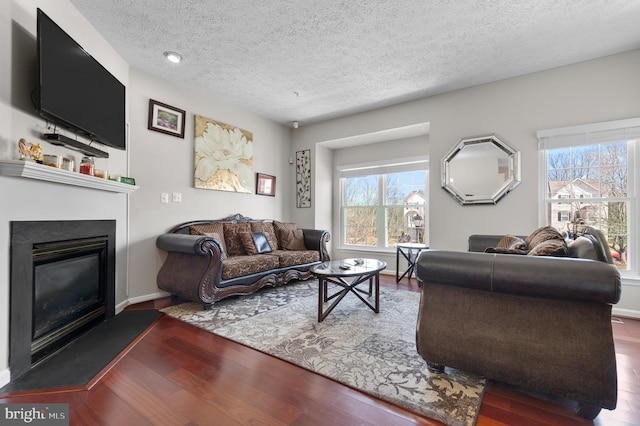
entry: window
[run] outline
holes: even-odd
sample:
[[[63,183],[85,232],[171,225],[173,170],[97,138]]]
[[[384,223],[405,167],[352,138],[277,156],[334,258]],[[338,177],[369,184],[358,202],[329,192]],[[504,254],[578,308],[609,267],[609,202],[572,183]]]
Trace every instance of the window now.
[[[538,132],[544,168],[541,175],[544,191],[543,216],[548,224],[563,232],[578,233],[586,226],[595,226],[605,232],[616,266],[623,271],[638,272],[638,225],[634,220],[638,216],[635,191],[637,140],[640,135],[640,120],[633,119]]]
[[[354,166],[342,168],[340,181],[341,193],[341,242],[343,246],[357,248],[383,248],[395,246],[397,242],[413,242],[425,240],[426,219],[426,210],[427,164],[425,160],[382,166]]]

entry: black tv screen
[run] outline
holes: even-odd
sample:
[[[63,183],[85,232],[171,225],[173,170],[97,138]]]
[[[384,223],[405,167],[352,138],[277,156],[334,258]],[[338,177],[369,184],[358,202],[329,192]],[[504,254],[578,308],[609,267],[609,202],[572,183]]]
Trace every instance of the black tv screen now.
[[[125,150],[125,86],[110,73],[40,9],[37,10],[37,37],[38,83],[37,108],[40,116],[62,127],[70,128],[78,134],[106,145],[119,149]]]

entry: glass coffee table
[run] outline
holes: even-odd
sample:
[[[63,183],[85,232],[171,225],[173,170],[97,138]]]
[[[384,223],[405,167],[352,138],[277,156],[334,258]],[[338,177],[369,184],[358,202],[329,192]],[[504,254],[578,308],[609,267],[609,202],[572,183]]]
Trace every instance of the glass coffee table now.
[[[374,312],[379,313],[379,272],[386,268],[386,262],[374,259],[344,259],[325,262],[313,266],[310,271],[318,277],[319,283],[318,314],[318,322],[322,322],[344,297],[350,292],[354,294]],[[328,282],[343,288],[332,295],[328,295]],[[368,282],[368,290],[357,288],[358,284]],[[362,295],[366,294],[369,298],[374,296],[374,304]],[[331,300],[334,300],[325,310],[323,304]]]

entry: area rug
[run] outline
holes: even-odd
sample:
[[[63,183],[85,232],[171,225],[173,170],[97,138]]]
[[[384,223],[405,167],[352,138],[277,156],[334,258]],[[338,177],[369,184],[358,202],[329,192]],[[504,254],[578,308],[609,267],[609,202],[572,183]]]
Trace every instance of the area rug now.
[[[485,386],[484,378],[448,368],[443,374],[429,373],[425,362],[417,352],[415,338],[420,293],[384,288],[380,288],[380,313],[376,314],[368,308],[353,294],[348,294],[322,323],[317,323],[318,283],[314,280],[264,290],[252,295],[229,299],[215,304],[212,310],[204,311],[198,303],[187,303],[163,309],[166,314],[193,325],[297,365],[394,404],[449,425],[468,426],[476,422]]]

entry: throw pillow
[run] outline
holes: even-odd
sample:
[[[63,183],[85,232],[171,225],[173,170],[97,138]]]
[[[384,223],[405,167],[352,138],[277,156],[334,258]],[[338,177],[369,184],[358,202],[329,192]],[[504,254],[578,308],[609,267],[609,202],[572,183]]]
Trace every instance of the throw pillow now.
[[[544,241],[538,244],[532,249],[528,253],[529,256],[543,256],[568,257],[568,248],[564,240],[551,239],[551,240]]]
[[[281,230],[279,233],[279,238],[282,245],[282,249],[287,250],[306,250],[306,247],[304,243],[304,235],[302,230],[296,230]]]
[[[224,223],[224,234],[225,242],[227,249],[227,255],[232,256],[242,255],[246,254],[245,250],[239,235],[244,232],[247,233],[251,233],[250,223],[239,223],[235,224],[231,223]]]
[[[246,254],[250,255],[254,255],[258,254],[271,252],[271,247],[270,247],[265,235],[263,233],[243,232],[239,234],[239,236]]]
[[[529,250],[533,250],[537,245],[545,241],[552,240],[556,240],[564,242],[564,237],[554,228],[550,226],[544,226],[533,231],[525,240],[526,246]]]
[[[526,249],[526,243],[522,238],[511,235],[504,235],[497,244],[495,248],[498,249],[516,249],[521,250]]]
[[[212,223],[208,224],[196,225],[190,226],[189,230],[191,235],[208,235],[214,233],[218,235],[217,239],[220,243],[223,252],[223,256],[226,257],[227,255],[227,250],[224,237],[224,232],[223,223]]]
[[[278,242],[275,231],[274,226],[272,222],[251,222],[251,228],[252,232],[264,233],[270,246],[272,250],[278,249]]]
[[[255,245],[256,249],[259,254],[268,253],[272,251],[270,244],[265,234],[261,232],[252,232],[251,235]]]
[[[280,233],[281,231],[296,230],[298,226],[294,223],[285,223],[274,220],[273,222],[273,226],[276,234],[278,238],[278,249],[284,249],[281,238]]]

